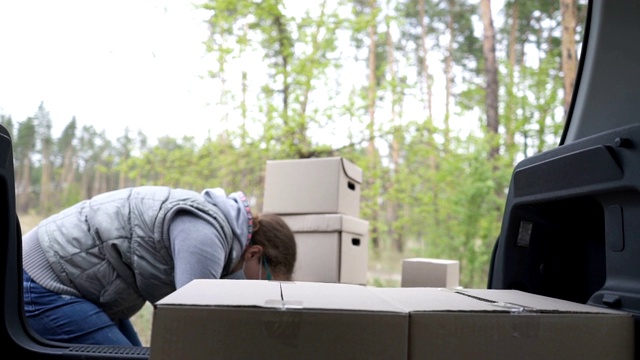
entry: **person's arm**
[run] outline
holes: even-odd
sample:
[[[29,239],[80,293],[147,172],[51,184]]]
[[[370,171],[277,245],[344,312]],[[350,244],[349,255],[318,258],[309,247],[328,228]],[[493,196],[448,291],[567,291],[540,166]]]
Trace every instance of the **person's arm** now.
[[[216,279],[221,277],[228,248],[223,247],[224,241],[213,227],[204,220],[188,212],[180,212],[173,218],[169,229],[175,269],[175,285],[177,289],[196,279]]]

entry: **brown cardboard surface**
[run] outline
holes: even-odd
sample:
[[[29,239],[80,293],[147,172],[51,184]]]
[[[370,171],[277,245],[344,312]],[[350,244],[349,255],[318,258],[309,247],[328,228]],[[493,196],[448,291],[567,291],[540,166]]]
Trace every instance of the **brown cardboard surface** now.
[[[481,298],[499,303],[518,305],[519,304],[527,305],[536,309],[537,312],[546,313],[564,312],[571,313],[593,313],[612,314],[619,315],[624,313],[616,310],[561,300],[539,295],[513,290],[509,291],[503,290],[477,289],[462,289],[455,292]]]
[[[402,261],[401,287],[436,287],[455,288],[459,286],[459,261],[455,260],[423,258],[409,258]]]
[[[239,306],[263,306],[274,301],[281,301],[281,296],[280,283],[273,281],[246,280],[240,281],[228,279],[230,280],[215,280],[215,286],[210,286],[209,280],[195,280],[180,289],[170,294],[156,303],[156,305],[175,304],[185,304],[195,306],[208,306],[212,304],[220,305]]]
[[[365,220],[354,217],[341,214],[305,214],[303,215],[281,215],[281,217],[294,232],[326,232],[345,231],[357,234],[368,234],[369,230],[369,222]]]
[[[347,232],[341,232],[341,243],[340,282],[344,283],[364,285],[367,283],[368,263],[368,242],[369,244],[368,234],[364,235]]]
[[[294,233],[297,245],[297,260],[293,275],[293,280],[298,281],[338,282],[344,283],[365,285],[367,281],[368,259],[368,221],[340,214],[310,214],[306,215],[285,215],[281,216]]]
[[[336,232],[330,233],[294,233],[296,241],[297,253],[296,264],[291,278],[295,281],[339,282],[340,282],[341,270],[341,244],[342,238],[340,233]]]
[[[337,213],[358,217],[360,212],[360,197],[362,177],[362,170],[354,164],[346,159],[339,157],[281,160],[269,160],[266,164],[264,196],[262,211],[283,215],[292,214]]]
[[[151,360],[231,358],[236,359],[605,359],[634,359],[634,327],[632,314],[510,290],[415,288],[377,288],[346,284],[306,282],[274,282],[243,280],[196,280],[155,304],[151,344]]]
[[[633,325],[630,319],[606,314],[569,314],[565,313],[549,314],[522,314],[518,315],[486,313],[434,312],[420,315],[412,314],[410,329],[410,359],[563,359],[633,359]]]
[[[220,280],[196,280],[155,304],[150,355],[150,360],[186,359],[406,359],[407,353],[408,319],[402,310],[359,285],[286,282],[262,282],[270,284],[263,287],[260,281]],[[282,296],[281,300],[273,299],[275,287]],[[237,296],[240,305],[229,304],[229,300]],[[241,299],[249,294],[252,299]],[[228,295],[217,295],[226,291]]]
[[[383,297],[379,297],[372,293],[368,287],[349,284],[338,284],[311,282],[281,282],[283,297],[290,299],[298,299],[304,302],[305,308],[322,309],[338,309],[346,311],[361,311],[404,312],[404,310]]]
[[[630,314],[602,308],[560,300],[513,290],[491,290],[481,289],[457,290],[430,288],[386,288],[372,290],[384,298],[407,310],[410,316],[409,359],[626,359],[632,359],[634,355],[634,324]]]

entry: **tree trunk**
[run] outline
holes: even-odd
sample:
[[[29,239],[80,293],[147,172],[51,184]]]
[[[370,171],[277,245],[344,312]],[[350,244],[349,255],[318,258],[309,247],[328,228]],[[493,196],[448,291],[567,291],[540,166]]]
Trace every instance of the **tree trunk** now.
[[[81,172],[80,195],[83,200],[89,198],[92,192],[92,188],[93,181],[92,176],[94,172],[86,163],[84,168]]]
[[[397,75],[394,48],[394,41],[390,28],[389,21],[387,21],[387,31],[386,35],[387,43],[387,66],[389,71],[391,86],[391,116],[390,121],[392,129],[392,134],[390,150],[392,169],[393,174],[386,186],[386,194],[394,193],[393,189],[397,186],[397,182],[399,177],[398,172],[400,165],[400,146],[399,139],[400,135],[396,123],[398,115],[398,108],[400,104],[398,73]],[[397,224],[399,219],[399,206],[398,199],[387,196],[388,202],[388,218],[391,224],[389,227],[389,236],[392,240],[394,247],[398,253],[402,253],[404,249],[402,230]]]
[[[425,22],[425,0],[418,0],[419,14],[419,19],[421,34],[420,39],[420,43],[421,53],[423,57],[421,64],[423,72],[425,87],[426,87],[425,104],[428,117],[431,122],[432,118],[432,91],[431,84],[428,61],[427,34],[427,30]]]
[[[314,31],[311,46],[311,53],[310,60],[313,60],[317,55],[319,51],[319,40],[321,29],[322,24],[324,21],[325,13],[327,2],[326,0],[322,2],[320,14],[318,20],[319,20]],[[307,108],[311,91],[312,91],[312,81],[314,77],[315,72],[313,68],[313,65],[309,65],[312,71],[310,71],[305,79],[304,85],[303,96],[300,107],[300,115],[302,119],[306,117]]]
[[[51,210],[52,198],[52,175],[51,152],[51,142],[50,138],[46,137],[41,140],[42,142],[42,173],[40,185],[41,187],[40,192],[39,205],[40,213],[44,215],[48,214]]]
[[[571,104],[573,91],[577,74],[577,53],[575,40],[577,19],[577,10],[575,0],[560,0],[560,4],[562,16],[562,65],[564,92],[564,111],[566,116]]]
[[[449,33],[449,40],[447,46],[447,52],[445,58],[445,103],[444,126],[444,136],[445,140],[443,148],[448,149],[450,145],[450,104],[452,96],[453,80],[453,73],[452,69],[453,65],[453,48],[455,37],[455,30],[454,25],[455,21],[454,16],[455,4],[455,0],[448,0],[449,14],[447,25]]]
[[[481,0],[480,5],[480,9],[483,26],[483,53],[485,60],[486,94],[485,100],[487,129],[491,143],[489,153],[489,159],[493,160],[499,155],[499,144],[497,144],[499,123],[498,112],[498,85],[497,66],[495,48],[495,35],[492,18],[490,0]]]
[[[30,156],[27,155],[21,162],[20,181],[17,182],[19,186],[17,202],[18,202],[18,211],[22,213],[27,213],[31,206],[31,165],[32,167]]]
[[[517,67],[517,43],[519,12],[519,5],[518,0],[513,0],[511,10],[508,49],[508,78],[506,86],[507,96],[505,103],[505,120],[504,125],[506,130],[505,147],[510,159],[514,161],[517,151],[517,147],[515,143],[516,125],[517,120],[515,90],[515,74]]]
[[[511,9],[510,24],[509,36],[508,49],[508,60],[509,64],[515,64],[517,60],[517,41],[518,27],[519,11],[519,7],[518,0],[513,0]]]
[[[120,169],[118,176],[118,188],[125,188],[127,185],[127,173],[124,169]],[[124,155],[120,160],[122,166],[126,166],[126,163],[129,157],[128,154],[122,154]]]
[[[62,200],[65,201],[69,195],[70,191],[74,184],[75,180],[76,163],[75,159],[74,148],[71,142],[64,153],[64,157],[62,171],[60,179],[60,185],[62,188]]]
[[[371,19],[371,23],[368,29],[369,40],[368,57],[368,108],[369,122],[367,127],[368,137],[367,155],[370,171],[374,172],[377,167],[377,152],[375,144],[375,120],[376,106],[377,82],[376,72],[377,68],[376,57],[376,46],[377,42],[376,27],[376,23],[375,19]],[[372,206],[371,220],[372,218],[371,240],[374,248],[377,249],[380,247],[377,225],[377,220],[379,211],[377,205],[377,194],[373,193],[371,198]],[[376,180],[374,176],[368,176],[368,185],[370,190],[375,191],[376,187]],[[371,17],[375,16],[377,5],[376,0],[370,0]]]
[[[284,130],[286,141],[289,145],[288,150],[293,154],[291,155],[300,157],[303,149],[299,139],[306,137],[306,128],[303,132],[298,127],[290,113],[291,87],[291,76],[290,71],[292,52],[292,46],[285,23],[284,15],[279,11],[273,16],[273,22],[277,39],[276,41],[278,49],[277,56],[279,58],[280,74],[282,77],[282,89],[280,90],[282,95],[282,109],[281,116],[285,127]]]
[[[241,147],[244,147],[246,145],[248,136],[247,130],[248,122],[248,101],[247,97],[249,84],[248,81],[248,71],[243,69],[241,73],[241,102],[240,106],[242,122],[241,129]],[[248,37],[249,29],[249,25],[245,22],[243,26],[243,37],[246,38]],[[241,58],[246,51],[247,45],[240,45]]]

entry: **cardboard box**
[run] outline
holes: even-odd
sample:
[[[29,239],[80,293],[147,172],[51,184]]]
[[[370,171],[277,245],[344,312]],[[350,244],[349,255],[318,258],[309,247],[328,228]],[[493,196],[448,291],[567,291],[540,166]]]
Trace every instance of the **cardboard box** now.
[[[320,158],[285,160],[273,160],[267,161],[266,166],[263,209],[264,213],[289,214],[336,213],[358,217],[360,212],[360,197],[362,178],[362,170],[350,161],[340,157],[329,157],[327,158]]]
[[[456,290],[433,288],[378,288],[347,284],[240,280],[196,280],[154,304],[150,352],[150,360],[190,359],[461,359],[634,359],[634,321],[632,314],[510,290]]]
[[[513,290],[485,290],[481,289],[457,290],[430,288],[374,288],[373,292],[403,308],[410,314],[409,359],[608,359],[634,359],[634,327],[632,314],[535,295]]]
[[[250,280],[195,280],[161,300],[154,305],[150,351],[150,360],[233,359],[406,359],[408,330],[406,314],[389,302],[368,291],[366,287],[346,284],[303,283]]]
[[[367,281],[368,263],[368,244],[369,240],[368,221],[349,216],[337,214],[316,214],[312,215],[291,215],[281,216],[294,233],[297,249],[297,260],[292,279],[296,281],[329,282],[335,282],[364,285]]]
[[[459,261],[455,260],[424,258],[411,258],[402,260],[401,287],[434,287],[455,288],[459,286]]]

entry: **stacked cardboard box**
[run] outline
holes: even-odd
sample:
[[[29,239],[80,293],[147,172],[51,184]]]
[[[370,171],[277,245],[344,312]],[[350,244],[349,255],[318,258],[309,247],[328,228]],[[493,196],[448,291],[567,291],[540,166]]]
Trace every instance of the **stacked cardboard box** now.
[[[195,280],[155,304],[150,351],[150,360],[189,359],[513,359],[634,359],[634,319],[632,314],[510,290],[419,288],[378,288],[340,283],[213,280]]]
[[[263,208],[261,212],[279,214],[294,232],[298,253],[296,265],[293,275],[293,281],[334,282],[364,285],[367,280],[368,254],[368,222],[359,218],[360,210],[360,193],[363,174],[361,169],[351,162],[341,157],[283,160],[268,160],[266,166]]]

